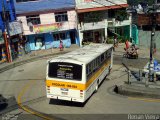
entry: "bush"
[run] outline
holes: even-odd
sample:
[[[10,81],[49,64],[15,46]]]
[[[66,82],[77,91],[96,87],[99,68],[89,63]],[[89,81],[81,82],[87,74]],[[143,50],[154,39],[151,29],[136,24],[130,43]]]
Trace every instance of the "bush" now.
[[[113,44],[114,40],[113,42],[113,38],[107,38],[107,42],[105,43],[112,44]]]

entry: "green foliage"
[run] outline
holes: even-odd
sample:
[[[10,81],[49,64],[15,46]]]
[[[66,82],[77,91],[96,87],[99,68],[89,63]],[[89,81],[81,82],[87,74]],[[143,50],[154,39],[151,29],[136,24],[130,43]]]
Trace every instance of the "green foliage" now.
[[[113,42],[114,42],[112,37],[108,37],[106,42],[108,43],[106,44],[113,44]]]
[[[119,21],[123,21],[123,20],[127,19],[128,14],[127,14],[126,10],[118,10],[118,12],[117,10],[115,14],[116,18],[119,17]]]
[[[131,5],[137,5],[141,2],[144,2],[144,0],[127,0],[128,4]],[[154,2],[154,0],[145,0],[146,3],[148,3],[148,5],[152,5]]]
[[[97,22],[102,20],[104,15],[104,12],[100,11],[95,11],[97,12],[92,12],[86,13],[85,17],[84,18],[84,22]]]

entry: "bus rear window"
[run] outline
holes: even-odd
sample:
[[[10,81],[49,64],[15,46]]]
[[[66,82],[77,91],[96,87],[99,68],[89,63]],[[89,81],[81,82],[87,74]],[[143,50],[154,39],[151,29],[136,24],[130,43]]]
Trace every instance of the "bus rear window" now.
[[[49,63],[48,72],[48,76],[52,78],[56,78],[65,79],[74,80],[81,81],[82,77],[82,66],[80,65],[69,63],[59,62],[55,62],[53,63]]]

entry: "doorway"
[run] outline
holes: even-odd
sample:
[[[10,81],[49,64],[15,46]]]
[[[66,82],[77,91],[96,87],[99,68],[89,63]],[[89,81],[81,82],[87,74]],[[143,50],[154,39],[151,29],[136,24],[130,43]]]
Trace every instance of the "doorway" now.
[[[75,44],[75,31],[70,31],[70,34],[71,44]]]
[[[99,31],[95,31],[94,34],[94,39],[95,43],[100,43],[100,35]]]

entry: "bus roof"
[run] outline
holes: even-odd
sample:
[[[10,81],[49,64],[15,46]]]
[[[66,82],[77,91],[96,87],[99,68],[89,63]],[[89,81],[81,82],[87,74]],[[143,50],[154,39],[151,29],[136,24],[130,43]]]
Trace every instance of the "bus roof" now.
[[[86,45],[86,46],[73,51],[59,56],[51,59],[50,62],[76,62],[83,63],[87,64],[88,63],[101,54],[112,47],[114,45],[110,44],[104,44],[100,43],[102,44],[98,43],[100,44],[96,43],[91,43],[93,44]]]

